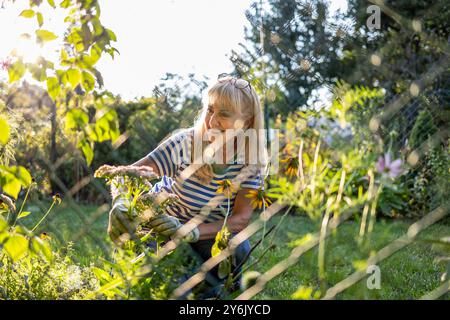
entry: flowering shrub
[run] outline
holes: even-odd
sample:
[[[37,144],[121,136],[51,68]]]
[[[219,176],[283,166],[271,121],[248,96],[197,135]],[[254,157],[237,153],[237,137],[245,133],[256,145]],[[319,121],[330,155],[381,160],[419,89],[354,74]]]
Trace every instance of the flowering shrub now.
[[[0,274],[0,299],[31,299],[35,300],[50,299],[56,300],[65,299],[83,299],[99,288],[99,283],[92,270],[92,266],[82,267],[73,262],[71,256],[71,244],[66,248],[60,248],[61,252],[64,249],[67,253],[63,254],[59,252],[52,252],[53,258],[51,262],[47,261],[28,255],[18,262],[14,263],[5,254],[0,254],[0,262],[2,270]]]
[[[51,211],[55,204],[59,204],[61,200],[58,196],[54,197],[51,206],[30,231],[20,221],[30,215],[30,212],[22,211],[26,198],[18,211],[13,200],[7,196],[0,194],[0,269],[0,299],[82,299],[98,287],[98,283],[90,267],[80,267],[71,260],[71,244],[66,248],[52,249],[51,239],[44,234],[38,235],[33,233]]]

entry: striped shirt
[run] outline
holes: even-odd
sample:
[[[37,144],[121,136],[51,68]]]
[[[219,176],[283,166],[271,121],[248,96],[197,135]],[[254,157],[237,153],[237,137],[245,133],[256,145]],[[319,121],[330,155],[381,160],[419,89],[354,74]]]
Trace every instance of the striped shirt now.
[[[226,169],[221,173],[213,172],[213,177],[209,183],[205,183],[198,179],[195,174],[185,179],[181,178],[181,174],[191,163],[191,156],[193,139],[194,133],[193,129],[188,129],[172,136],[163,142],[154,150],[148,154],[149,158],[154,161],[157,166],[162,177],[161,181],[154,186],[153,191],[158,192],[162,189],[175,194],[180,198],[178,202],[168,205],[166,209],[167,213],[178,218],[183,223],[189,220],[201,212],[203,208],[211,208],[208,215],[204,221],[206,223],[216,221],[224,218],[229,205],[231,214],[237,192],[233,192],[229,199],[224,195],[217,192],[221,182],[226,179],[232,181],[236,178],[241,181],[240,188],[260,189],[262,181],[259,174],[252,173],[243,179],[239,177],[246,174],[243,169],[245,165],[234,162],[228,165]],[[214,198],[213,205],[209,202]]]

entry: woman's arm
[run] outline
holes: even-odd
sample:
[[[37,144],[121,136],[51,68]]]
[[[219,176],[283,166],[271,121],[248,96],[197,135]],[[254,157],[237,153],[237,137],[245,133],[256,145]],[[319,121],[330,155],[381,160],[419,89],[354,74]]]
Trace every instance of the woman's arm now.
[[[136,166],[150,166],[153,170],[158,176],[161,176],[158,167],[154,161],[152,160],[147,156],[146,156],[131,165]]]
[[[250,189],[243,188],[237,193],[232,212],[232,215],[228,217],[227,224],[230,232],[235,233],[239,232],[248,226],[253,210],[251,203],[251,199],[248,198],[244,195],[247,195]],[[220,230],[223,224],[223,219],[215,222],[209,223],[203,223],[198,226],[199,232],[200,233],[199,240],[214,239],[216,235]]]

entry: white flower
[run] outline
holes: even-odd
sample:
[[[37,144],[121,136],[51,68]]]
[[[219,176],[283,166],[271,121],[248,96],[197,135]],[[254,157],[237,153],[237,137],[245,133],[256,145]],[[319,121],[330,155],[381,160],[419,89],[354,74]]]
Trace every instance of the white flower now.
[[[67,270],[66,275],[65,282],[65,286],[70,290],[77,290],[81,288],[82,284],[81,274],[81,270],[79,266],[75,265],[70,265]]]

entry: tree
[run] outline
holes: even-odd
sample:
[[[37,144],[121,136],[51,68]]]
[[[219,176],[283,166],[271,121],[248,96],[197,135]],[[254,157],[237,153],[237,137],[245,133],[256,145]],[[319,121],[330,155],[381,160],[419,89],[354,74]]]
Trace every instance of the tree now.
[[[63,21],[68,24],[58,61],[49,61],[45,57],[41,57],[35,62],[24,61],[23,57],[12,52],[10,59],[6,62],[2,62],[2,68],[7,70],[9,81],[12,84],[21,80],[28,71],[35,80],[46,87],[46,92],[53,101],[55,106],[64,116],[66,129],[73,131],[77,146],[83,153],[88,164],[93,160],[93,143],[108,140],[115,140],[119,135],[117,120],[117,116],[113,110],[106,110],[101,104],[103,92],[97,90],[104,86],[102,77],[95,65],[104,52],[113,56],[117,50],[110,44],[117,40],[113,31],[103,26],[100,21],[100,8],[97,0],[64,0],[58,6],[68,14]],[[41,0],[31,0],[27,9],[22,11],[20,15],[26,19],[36,19],[38,26],[34,34],[23,34],[22,36],[35,41],[37,45],[43,46],[48,42],[59,38],[56,34],[49,30],[42,28],[45,23],[45,19],[39,7],[45,3]],[[15,173],[24,171],[19,167],[13,170],[9,167],[3,167],[0,172],[0,187],[12,196],[17,197],[20,187],[28,184],[28,171],[26,181],[22,179],[24,183],[20,183],[13,177]],[[1,144],[5,144],[9,141],[10,132],[8,123],[2,118],[2,127],[0,132]],[[93,102],[97,109],[96,116],[90,119],[86,111],[86,102]],[[57,113],[53,110],[52,133],[56,133],[56,119]],[[56,154],[55,142],[53,140],[51,153],[53,161]],[[58,7],[53,0],[47,0],[46,4],[54,8]],[[4,106],[8,106],[10,101],[4,101]],[[52,167],[54,163],[47,164]]]
[[[342,62],[344,66],[341,78],[351,84],[360,84],[385,88],[388,93],[397,93],[409,90],[412,83],[417,80],[428,70],[437,64],[443,64],[443,71],[438,74],[436,78],[430,79],[430,83],[424,80],[418,82],[419,90],[423,90],[428,86],[436,88],[448,88],[450,73],[445,69],[448,65],[450,50],[448,39],[450,35],[450,26],[448,22],[450,18],[450,6],[448,1],[438,0],[417,0],[412,2],[405,0],[386,0],[383,5],[378,1],[356,0],[349,0],[347,19],[351,19],[354,23],[352,35],[345,38],[344,52],[346,53]],[[380,7],[380,28],[371,30],[366,24],[368,16],[367,8],[374,3]]]
[[[242,52],[233,51],[231,59],[238,75],[249,78],[271,102],[269,114],[274,115],[278,113],[285,115],[303,105],[312,97],[315,90],[321,87],[332,85],[343,71],[340,62],[340,53],[343,33],[337,16],[331,17],[328,11],[328,1],[297,1],[293,0],[281,1],[269,0],[262,12],[260,3],[256,2],[247,10],[246,15],[251,27],[245,29],[245,44],[241,44]]]

